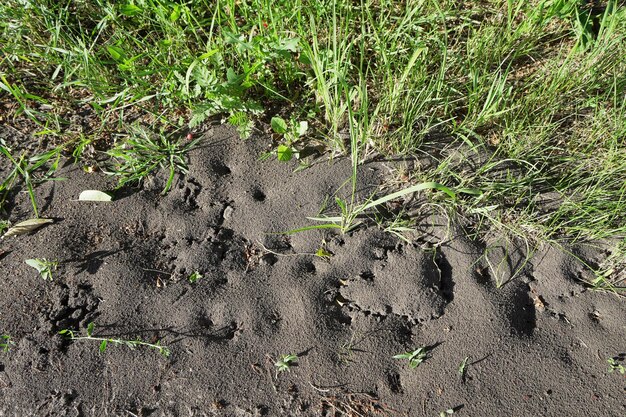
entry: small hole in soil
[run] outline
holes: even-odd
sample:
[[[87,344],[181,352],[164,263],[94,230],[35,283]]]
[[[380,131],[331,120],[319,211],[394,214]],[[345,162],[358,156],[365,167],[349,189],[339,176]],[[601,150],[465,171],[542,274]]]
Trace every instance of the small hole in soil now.
[[[257,189],[256,189],[252,191],[252,196],[255,201],[263,202],[266,198],[266,196],[261,190]]]
[[[369,282],[373,281],[375,276],[373,272],[368,270],[368,271],[361,272],[359,276],[362,279]]]
[[[265,265],[272,266],[278,262],[278,257],[270,253],[268,254],[266,254],[261,257],[261,264]]]
[[[550,395],[554,392],[550,389],[546,391],[547,396],[548,395]]]
[[[308,273],[314,273],[316,272],[316,268],[314,264],[311,262],[304,262],[302,266],[304,270]]]
[[[221,176],[223,176],[231,174],[231,172],[230,168],[225,165],[221,162],[215,160],[212,164],[212,168],[214,172]]]

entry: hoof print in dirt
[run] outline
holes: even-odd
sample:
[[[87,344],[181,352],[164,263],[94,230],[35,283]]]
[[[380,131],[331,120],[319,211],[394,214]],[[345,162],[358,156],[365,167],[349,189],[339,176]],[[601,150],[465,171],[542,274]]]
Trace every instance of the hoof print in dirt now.
[[[372,271],[364,271],[357,276],[346,281],[339,291],[341,296],[349,301],[348,306],[353,309],[376,316],[384,317],[391,314],[401,316],[414,323],[424,322],[442,316],[451,296],[442,289],[439,269],[430,256],[418,248],[410,247],[401,252],[396,251],[388,253],[388,259],[386,263],[377,265]]]
[[[197,199],[202,190],[202,187],[200,183],[192,178],[186,178],[185,184],[180,188],[182,188],[180,197],[185,203],[189,209],[194,210],[199,208],[199,205]]]
[[[87,284],[80,284],[77,286],[61,284],[55,289],[53,303],[47,315],[48,320],[52,327],[52,331],[57,332],[63,329],[75,329],[84,325],[96,318],[99,301],[92,293],[92,288]]]

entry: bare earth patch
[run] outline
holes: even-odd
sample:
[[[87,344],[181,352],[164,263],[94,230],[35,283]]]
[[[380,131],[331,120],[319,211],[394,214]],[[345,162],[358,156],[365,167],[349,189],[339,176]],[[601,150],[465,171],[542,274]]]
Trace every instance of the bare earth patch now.
[[[514,279],[497,289],[492,278],[479,267],[484,248],[453,230],[454,238],[435,248],[416,242],[409,244],[372,227],[344,236],[315,230],[288,236],[278,233],[307,224],[306,216],[316,215],[325,196],[333,194],[351,174],[348,160],[322,163],[295,174],[292,165],[257,159],[265,144],[261,137],[243,141],[224,127],[209,132],[203,146],[189,153],[189,174],[176,178],[172,191],[162,197],[164,173],[133,192],[117,192],[113,203],[76,202],[81,190],[113,190],[113,180],[68,164],[56,174],[67,181],[47,182],[36,188],[42,216],[56,221],[31,234],[0,240],[0,331],[12,337],[8,350],[0,353],[0,416],[367,416],[435,416],[448,409],[461,416],[620,416],[626,414],[626,379],[618,372],[609,372],[608,358],[624,361],[626,305],[611,293],[588,291],[580,282],[586,272],[575,258],[548,246],[540,250]],[[93,340],[69,340],[57,333],[66,328],[84,336],[88,323],[97,323],[93,336],[160,343],[171,351],[166,358],[153,349],[109,345],[102,354]],[[360,195],[369,196],[387,171],[376,163],[362,167]],[[24,260],[41,257],[60,262],[52,281],[44,281]],[[17,194],[9,217],[15,222],[31,217],[28,195]],[[426,346],[426,359],[415,368],[392,356]],[[275,363],[282,354],[298,355],[288,371],[278,372]],[[602,252],[585,252],[588,262],[602,262]],[[326,257],[314,256],[321,246],[330,254]],[[197,271],[202,277],[191,283],[188,278]]]

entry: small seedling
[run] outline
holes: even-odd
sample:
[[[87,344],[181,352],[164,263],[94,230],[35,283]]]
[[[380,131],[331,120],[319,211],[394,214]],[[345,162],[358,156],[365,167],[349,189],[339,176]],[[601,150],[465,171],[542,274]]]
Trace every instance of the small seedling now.
[[[280,356],[280,357],[275,363],[276,368],[277,372],[280,372],[289,371],[291,366],[295,364],[296,363],[298,358],[297,355],[291,354],[284,354]]]
[[[411,352],[407,352],[393,356],[394,359],[404,359],[408,360],[410,369],[413,369],[420,365],[421,363],[425,361],[427,357],[428,351],[427,347],[421,347]]]
[[[161,354],[166,357],[170,356],[170,352],[168,348],[159,344],[159,342],[155,343],[156,344],[146,342],[140,339],[130,340],[111,338],[94,337],[93,332],[96,324],[92,322],[87,325],[86,336],[77,336],[72,330],[68,329],[61,330],[59,334],[66,336],[72,341],[83,340],[87,340],[99,342],[99,352],[104,353],[109,344],[120,345],[124,345],[128,347],[132,350],[136,349],[138,347],[143,346],[157,350]]]
[[[607,360],[607,361],[609,365],[609,371],[607,372],[611,373],[616,371],[623,375],[626,374],[626,367],[620,363],[615,358],[611,358]]]
[[[58,261],[49,261],[44,258],[36,258],[34,259],[29,259],[25,260],[25,263],[32,267],[36,269],[40,275],[44,280],[52,280],[52,271],[57,269],[58,265]]]
[[[288,124],[285,120],[279,117],[273,117],[271,120],[271,126],[274,132],[279,135],[283,135],[284,140],[284,144],[280,144],[276,149],[277,159],[284,162],[289,161],[294,157],[299,158],[299,151],[294,145],[298,140],[301,137],[306,134],[308,127],[308,123],[305,121],[296,122],[293,120]]]
[[[11,336],[6,334],[0,336],[0,351],[7,352],[9,351],[10,347],[13,343],[11,340]]]
[[[320,246],[314,255],[325,260],[329,260],[333,255],[330,251],[326,250],[323,246]]]
[[[461,363],[458,369],[458,371],[462,379],[464,380],[465,378],[467,363],[469,359],[469,357],[465,357],[463,361]]]
[[[0,236],[3,235],[4,231],[8,229],[10,226],[10,222],[7,220],[0,220]]]
[[[52,176],[58,167],[61,155],[62,147],[58,147],[39,155],[29,157],[25,154],[15,157],[6,145],[4,141],[0,141],[0,154],[7,158],[11,162],[14,167],[6,178],[0,184],[0,207],[3,206],[13,185],[21,178],[27,190],[32,206],[35,218],[39,218],[38,208],[35,197],[34,189],[36,185],[44,181],[53,180],[58,180],[61,178],[53,178]],[[47,167],[47,172],[37,178],[34,175],[37,171]]]
[[[188,281],[192,284],[196,283],[199,279],[203,278],[203,275],[199,273],[201,272],[195,271],[188,277]]]

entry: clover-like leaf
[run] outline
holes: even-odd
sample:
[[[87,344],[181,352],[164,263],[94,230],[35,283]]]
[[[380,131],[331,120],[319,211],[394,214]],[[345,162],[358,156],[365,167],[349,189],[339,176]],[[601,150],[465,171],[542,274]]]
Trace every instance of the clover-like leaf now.
[[[286,121],[280,117],[272,117],[271,122],[271,126],[274,131],[275,132],[279,134],[284,134],[286,133],[288,129]]]

